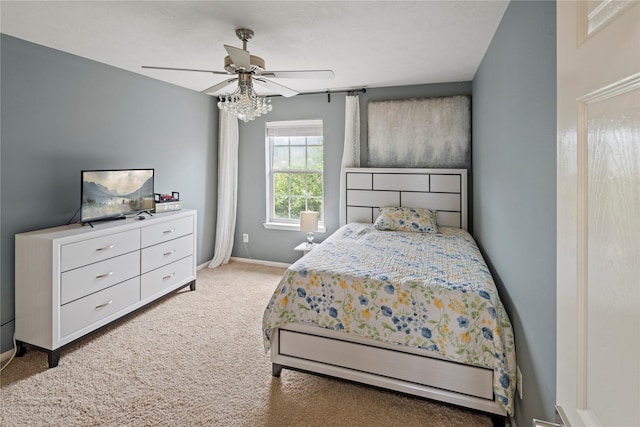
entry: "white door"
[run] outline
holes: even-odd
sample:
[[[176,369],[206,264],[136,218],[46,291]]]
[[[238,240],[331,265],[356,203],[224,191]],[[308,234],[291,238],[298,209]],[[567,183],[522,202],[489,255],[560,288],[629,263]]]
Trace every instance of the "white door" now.
[[[573,426],[640,426],[640,1],[557,1],[558,130],[557,181],[557,408],[565,424]]]

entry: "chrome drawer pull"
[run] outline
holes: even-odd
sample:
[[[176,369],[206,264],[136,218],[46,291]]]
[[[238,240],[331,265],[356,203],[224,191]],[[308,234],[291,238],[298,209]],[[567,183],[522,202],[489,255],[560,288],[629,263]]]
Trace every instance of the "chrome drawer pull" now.
[[[167,230],[162,233],[164,234],[169,234],[175,232],[175,228],[172,229],[168,230]]]
[[[176,273],[174,273],[176,272],[172,273],[169,275],[163,277],[162,279],[165,280],[169,279],[175,276]]]
[[[164,256],[168,256],[173,254],[177,251],[175,250],[176,249],[172,250],[163,254]]]
[[[98,248],[95,250],[98,251],[98,252],[108,250],[114,248],[114,245],[113,244],[106,247]]]
[[[107,302],[96,306],[95,309],[99,309],[107,306],[111,304],[112,304],[113,300],[111,300]]]
[[[96,276],[96,279],[99,279],[111,276],[112,274],[113,276],[113,272],[111,270],[110,272],[102,274]]]

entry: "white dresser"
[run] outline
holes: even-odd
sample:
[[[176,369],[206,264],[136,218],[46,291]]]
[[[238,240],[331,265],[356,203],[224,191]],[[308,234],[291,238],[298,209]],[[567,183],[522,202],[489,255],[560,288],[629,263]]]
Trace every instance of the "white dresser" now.
[[[142,220],[136,218],[94,223],[94,228],[77,224],[17,234],[15,238],[16,261],[15,284],[15,333],[19,357],[29,346],[47,352],[50,368],[58,365],[61,348],[170,292],[189,286],[195,291],[196,267],[196,210],[183,210],[175,212],[155,214]]]

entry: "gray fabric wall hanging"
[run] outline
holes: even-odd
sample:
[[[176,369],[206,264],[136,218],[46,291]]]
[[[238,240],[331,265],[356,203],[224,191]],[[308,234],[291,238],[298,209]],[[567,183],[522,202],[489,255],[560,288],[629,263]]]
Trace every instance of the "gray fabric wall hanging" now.
[[[470,96],[446,97],[382,101],[372,101],[368,103],[368,167],[394,167],[471,168],[471,127]]]

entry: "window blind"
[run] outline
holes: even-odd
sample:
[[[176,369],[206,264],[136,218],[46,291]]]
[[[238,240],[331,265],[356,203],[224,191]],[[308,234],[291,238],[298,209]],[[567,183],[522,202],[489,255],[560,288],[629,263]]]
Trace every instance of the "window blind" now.
[[[267,137],[286,137],[309,136],[323,136],[323,125],[321,120],[312,120],[314,121],[294,122],[267,122],[266,126],[267,128]]]

